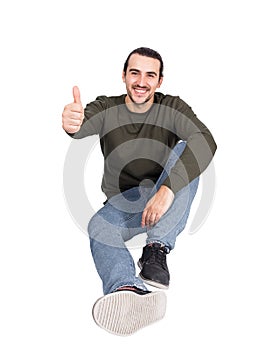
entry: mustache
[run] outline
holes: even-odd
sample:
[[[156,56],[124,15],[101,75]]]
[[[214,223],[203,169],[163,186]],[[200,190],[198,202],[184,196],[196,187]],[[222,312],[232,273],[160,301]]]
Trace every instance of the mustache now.
[[[134,85],[131,87],[136,88],[148,89],[150,88],[146,86],[142,86],[137,84],[138,85]]]

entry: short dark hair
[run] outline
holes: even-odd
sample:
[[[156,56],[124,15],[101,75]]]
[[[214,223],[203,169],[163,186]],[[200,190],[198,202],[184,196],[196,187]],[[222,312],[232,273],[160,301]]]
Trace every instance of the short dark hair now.
[[[126,75],[127,68],[130,57],[134,54],[139,54],[139,55],[153,58],[159,60],[160,62],[159,78],[163,77],[163,69],[164,67],[162,58],[160,54],[156,51],[146,47],[141,47],[132,51],[128,56],[124,64],[124,66],[123,70]]]

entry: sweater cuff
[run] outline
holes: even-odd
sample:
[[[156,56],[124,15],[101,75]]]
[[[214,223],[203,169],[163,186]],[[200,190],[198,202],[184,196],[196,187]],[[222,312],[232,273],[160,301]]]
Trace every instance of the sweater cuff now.
[[[65,131],[70,137],[74,138],[75,134],[76,133],[70,133],[66,131]]]
[[[181,190],[183,188],[188,185],[188,182],[179,175],[175,173],[173,173],[169,175],[162,184],[166,186],[172,190],[174,194],[175,194]]]

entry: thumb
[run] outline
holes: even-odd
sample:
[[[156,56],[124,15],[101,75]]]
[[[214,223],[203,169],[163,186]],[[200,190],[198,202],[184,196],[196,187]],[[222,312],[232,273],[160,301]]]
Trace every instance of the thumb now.
[[[78,87],[76,86],[74,86],[73,89],[73,93],[74,103],[78,103],[81,104],[80,93],[80,91]]]

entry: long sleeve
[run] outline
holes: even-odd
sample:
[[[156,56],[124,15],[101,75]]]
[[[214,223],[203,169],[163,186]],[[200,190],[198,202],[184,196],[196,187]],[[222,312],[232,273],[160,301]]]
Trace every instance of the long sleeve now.
[[[190,183],[194,179],[200,175],[207,167],[211,161],[217,148],[216,143],[210,131],[196,116],[190,107],[185,102],[178,98],[177,97],[176,113],[174,120],[174,130],[179,138],[187,142],[187,146],[171,171],[169,177],[165,180],[164,185],[168,186],[175,193]]]

